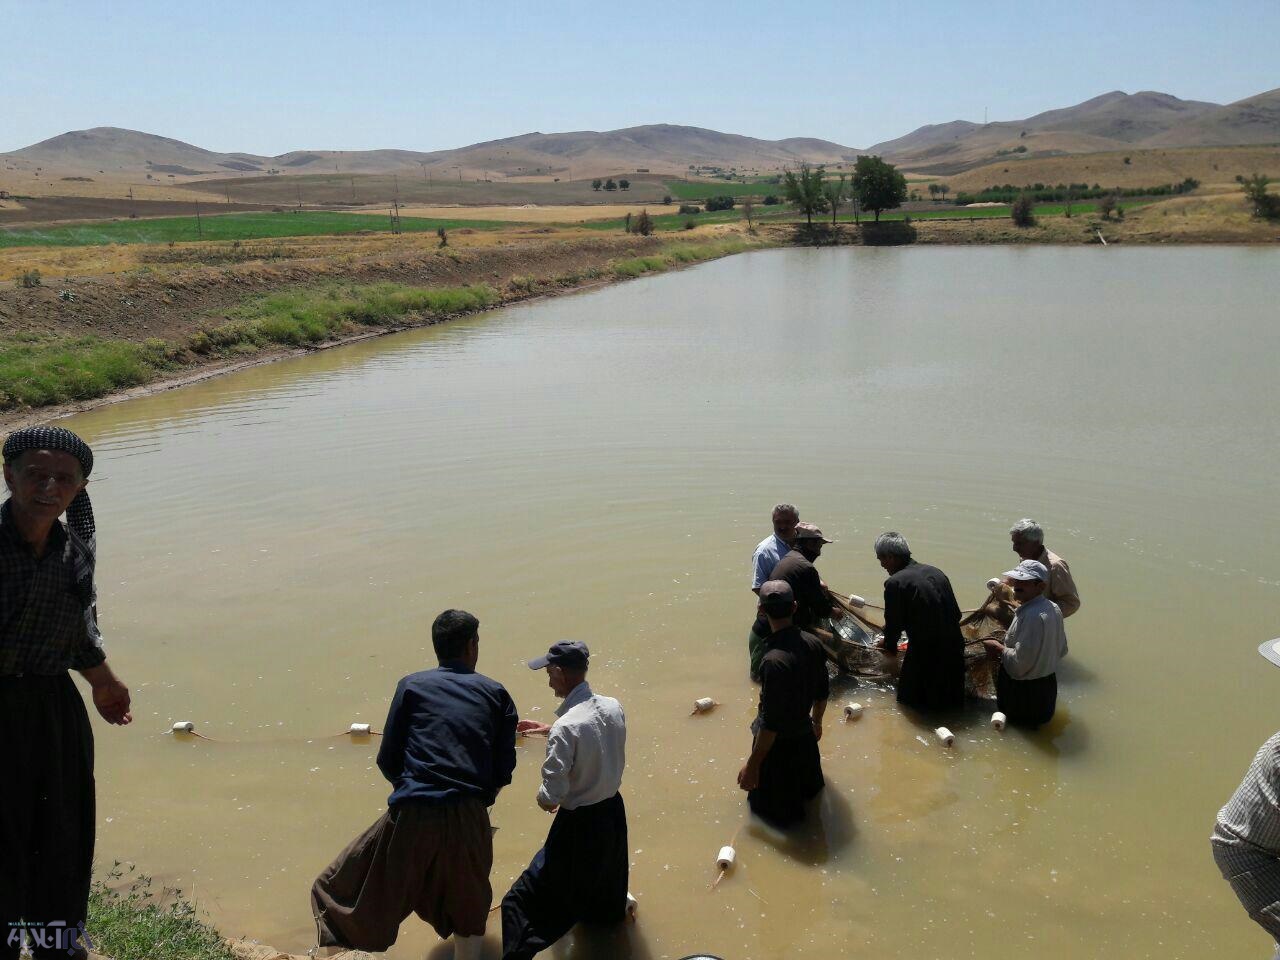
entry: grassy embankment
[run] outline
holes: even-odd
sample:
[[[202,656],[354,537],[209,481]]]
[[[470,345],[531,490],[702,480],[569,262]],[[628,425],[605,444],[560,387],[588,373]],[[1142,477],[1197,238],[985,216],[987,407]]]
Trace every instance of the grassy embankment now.
[[[152,894],[150,877],[136,875],[133,866],[126,871],[117,863],[105,880],[95,881],[90,898],[87,928],[95,952],[119,960],[233,960],[233,955],[215,929],[200,919],[195,908],[179,890],[167,890],[158,896]]]
[[[0,341],[0,410],[87,400],[151,382],[163,374],[217,360],[253,355],[271,347],[305,347],[340,340],[366,330],[441,319],[497,306],[505,299],[518,299],[545,290],[566,288],[601,279],[625,279],[739,252],[755,244],[736,238],[693,244],[672,243],[653,255],[611,260],[601,266],[542,282],[514,275],[503,293],[484,283],[459,287],[419,287],[395,283],[355,284],[330,282],[252,297],[179,343],[154,338],[139,342],[88,335],[75,337],[23,333]]]

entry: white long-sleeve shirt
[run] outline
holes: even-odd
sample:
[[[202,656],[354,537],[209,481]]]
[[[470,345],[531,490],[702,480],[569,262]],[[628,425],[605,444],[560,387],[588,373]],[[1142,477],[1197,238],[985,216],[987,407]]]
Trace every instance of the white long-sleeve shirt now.
[[[569,693],[557,711],[559,718],[552,726],[548,736],[547,753],[542,770],[543,783],[538,797],[545,806],[557,805],[569,810],[607,800],[619,791],[625,765],[625,715],[619,702],[613,698],[594,695],[584,680]]]
[[[1042,594],[1018,608],[1004,640],[1005,648],[1002,659],[1004,670],[1015,680],[1029,680],[1045,677],[1056,672],[1059,661],[1067,655],[1067,641],[1062,614],[1057,605]]]

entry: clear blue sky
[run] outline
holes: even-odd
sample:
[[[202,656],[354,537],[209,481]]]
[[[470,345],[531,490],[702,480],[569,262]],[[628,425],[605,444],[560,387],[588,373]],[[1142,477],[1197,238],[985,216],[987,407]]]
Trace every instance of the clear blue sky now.
[[[1280,86],[1280,0],[1037,3],[924,0],[913,2],[652,2],[628,5],[492,0],[447,3],[315,2],[216,0],[210,3],[0,0],[0,151],[14,149],[69,130],[110,124],[164,135],[216,150],[276,154],[293,149],[446,148],[533,131],[600,130],[657,122],[695,125],[766,138],[817,136],[860,148],[908,132],[921,124],[958,119],[1016,119],[1110,91],[1156,89],[1185,98],[1227,102]]]

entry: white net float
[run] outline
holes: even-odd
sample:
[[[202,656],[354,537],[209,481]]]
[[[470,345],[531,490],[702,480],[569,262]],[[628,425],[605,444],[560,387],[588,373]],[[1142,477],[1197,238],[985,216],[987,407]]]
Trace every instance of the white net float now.
[[[711,711],[717,704],[712,698],[704,697],[694,701],[693,708],[693,713],[705,713]]]
[[[856,608],[863,608],[866,604],[865,599],[856,595],[849,595],[848,602],[849,606]]]
[[[1001,579],[993,577],[986,582],[986,586],[989,591],[994,591],[1001,583]]]
[[[846,705],[843,710],[845,720],[853,720],[858,718],[862,715],[864,708],[861,703],[853,702]]]
[[[936,728],[934,732],[939,741],[946,747],[950,747],[954,744],[955,738],[954,733],[944,726]]]
[[[728,870],[734,863],[736,859],[736,850],[731,846],[725,846],[720,849],[717,858],[717,864],[721,870]]]
[[[194,732],[195,726],[192,721],[180,721],[173,724],[171,730],[174,733],[190,733]]]
[[[349,728],[348,733],[353,736],[368,735],[371,733],[371,725],[367,723],[352,723]]]
[[[625,912],[627,916],[633,919],[636,917],[638,910],[638,901],[629,891],[626,896],[626,903]]]
[[[1003,712],[997,711],[991,715],[990,723],[993,728],[998,731],[1003,731],[1007,723],[1007,717]]]

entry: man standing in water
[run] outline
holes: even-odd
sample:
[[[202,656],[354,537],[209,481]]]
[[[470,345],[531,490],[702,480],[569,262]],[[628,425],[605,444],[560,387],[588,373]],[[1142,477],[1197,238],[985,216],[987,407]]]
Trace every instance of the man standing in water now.
[[[68,671],[77,670],[91,685],[94,705],[108,724],[130,724],[130,692],[107,665],[96,620],[94,574],[96,555],[95,523],[86,487],[93,465],[93,452],[78,436],[60,427],[36,427],[13,432],[3,445],[4,475],[11,496],[0,508],[0,731],[0,769],[4,784],[0,810],[0,959],[17,958],[24,928],[38,958],[88,956],[81,938],[86,920],[95,837],[94,744],[88,714]]]
[[[503,960],[528,960],[563,937],[578,922],[616,923],[625,917],[629,876],[629,849],[625,808],[619,791],[625,765],[625,715],[617,699],[594,694],[587,680],[589,650],[583,642],[559,641],[546,654],[527,662],[532,670],[546,669],[551,690],[565,702],[557,709],[558,718],[552,726],[521,720],[520,730],[549,735],[537,804],[555,817],[545,843],[502,901]]]
[[[813,630],[826,616],[840,616],[814,564],[821,555],[823,546],[834,541],[826,539],[819,528],[812,524],[798,522],[794,528],[794,546],[775,566],[770,579],[785,581],[791,586],[797,607],[794,617],[795,624],[802,629]],[[758,639],[751,652],[752,677],[758,677],[760,664],[766,649],[766,640],[771,632],[766,616],[758,611],[756,623],[753,627],[753,637]]]
[[[759,608],[771,628],[761,666],[761,691],[751,753],[738,775],[738,786],[747,791],[750,810],[772,825],[786,827],[805,818],[805,803],[817,795],[825,786],[817,744],[822,734],[822,721],[830,693],[825,654],[815,638],[802,632],[792,621],[798,607],[791,585],[778,579],[761,586]]]
[[[439,667],[407,676],[399,682],[389,712],[376,763],[393,786],[386,813],[339,855],[315,882],[311,896],[320,949],[358,949],[382,953],[395,943],[401,922],[413,911],[430,924],[441,938],[455,937],[454,956],[458,960],[479,960],[491,898],[492,832],[487,810],[502,787],[510,783],[515,764],[516,708],[503,685],[475,671],[478,660],[478,619],[463,610],[441,612],[432,625],[432,640]]]
[[[773,533],[757,546],[752,559],[752,591],[758,595],[762,584],[771,579],[775,566],[792,549],[796,527],[799,521],[799,512],[793,504],[781,503],[773,508],[772,515]],[[751,677],[757,678],[760,659],[763,655],[767,624],[758,617],[752,625],[748,640]]]
[[[909,642],[897,683],[897,702],[922,711],[933,712],[956,710],[962,706],[964,697],[964,642],[959,623],[961,614],[949,580],[940,569],[914,561],[905,537],[896,532],[886,532],[875,540],[874,550],[880,565],[890,575],[884,584],[885,627],[882,651],[889,658],[898,656],[898,643],[905,631]]]
[[[1265,930],[1277,943],[1275,957],[1280,960],[1280,733],[1276,733],[1262,745],[1240,785],[1226,805],[1218,813],[1211,841],[1215,862],[1251,919]],[[1271,663],[1280,666],[1280,641],[1273,640],[1263,644],[1258,651]]]
[[[1043,529],[1032,519],[1024,518],[1010,528],[1011,548],[1023,560],[1034,560],[1044,565],[1049,570],[1049,580],[1045,595],[1060,608],[1063,618],[1069,617],[1079,609],[1081,604],[1077,588],[1066,561],[1050,551],[1043,545]]]
[[[1005,574],[1020,604],[1003,640],[989,639],[983,641],[989,655],[1000,663],[996,678],[997,706],[1013,724],[1035,728],[1047,722],[1055,715],[1057,693],[1056,668],[1068,651],[1062,612],[1046,595],[1050,574],[1043,564],[1034,560],[1024,560]]]

